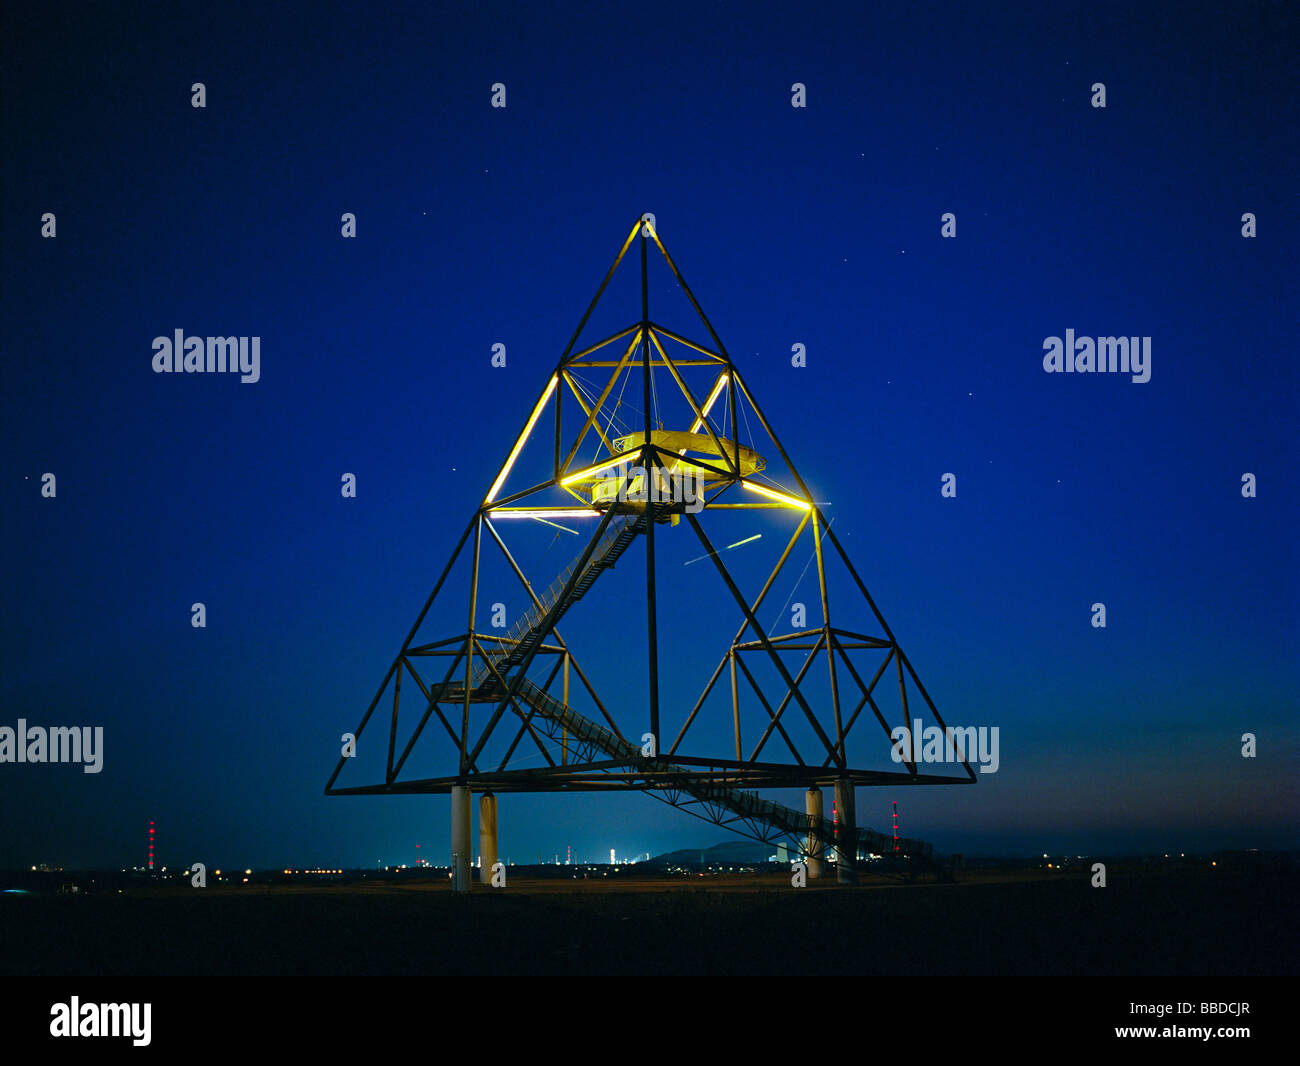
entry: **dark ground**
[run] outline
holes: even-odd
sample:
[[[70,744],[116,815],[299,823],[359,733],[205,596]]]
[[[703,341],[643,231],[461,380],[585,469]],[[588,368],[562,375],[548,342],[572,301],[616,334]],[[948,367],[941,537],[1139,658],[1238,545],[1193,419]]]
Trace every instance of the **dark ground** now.
[[[453,897],[445,881],[397,885],[273,886],[144,889],[121,895],[0,897],[0,975],[364,974],[638,974],[1159,975],[1220,976],[1295,974],[1300,953],[1294,914],[1300,875],[1288,870],[1157,869],[1112,865],[1106,889],[1091,888],[1086,870],[1051,873],[972,872],[955,884],[877,885],[846,889],[820,882],[796,891],[784,876],[712,877],[669,882],[515,881],[504,891],[476,887],[468,897]]]

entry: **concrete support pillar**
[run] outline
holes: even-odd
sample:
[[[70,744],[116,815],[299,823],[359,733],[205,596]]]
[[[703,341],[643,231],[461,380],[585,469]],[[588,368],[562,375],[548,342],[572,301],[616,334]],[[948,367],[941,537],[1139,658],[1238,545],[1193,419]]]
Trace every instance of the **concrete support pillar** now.
[[[810,832],[807,839],[807,875],[809,879],[820,878],[823,873],[823,840]],[[816,786],[807,788],[806,797],[806,810],[810,827],[815,822],[820,822],[823,816],[822,794]]]
[[[480,841],[480,858],[479,880],[481,884],[490,886],[492,879],[492,867],[498,861],[497,852],[497,797],[489,792],[481,795],[479,813]]]
[[[452,887],[454,892],[469,892],[472,880],[471,826],[471,789],[467,786],[458,785],[451,788],[451,815]]]
[[[836,780],[835,793],[838,816],[836,849],[837,855],[837,879],[840,884],[857,884],[857,841],[855,811],[855,789],[851,779],[841,778]]]

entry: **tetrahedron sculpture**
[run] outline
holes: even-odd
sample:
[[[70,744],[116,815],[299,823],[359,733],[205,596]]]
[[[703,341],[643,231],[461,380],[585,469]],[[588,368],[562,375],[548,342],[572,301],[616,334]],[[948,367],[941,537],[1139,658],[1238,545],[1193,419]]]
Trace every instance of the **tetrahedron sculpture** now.
[[[327,794],[639,790],[764,842],[794,842],[796,851],[818,861],[831,848],[848,868],[863,851],[927,859],[929,846],[856,828],[852,798],[858,785],[961,784],[977,780],[963,751],[952,761],[965,775],[921,774],[914,725],[931,723],[952,736],[829,523],[646,215],[633,226],[553,372],[548,376],[354,734],[356,756],[366,749],[378,781],[342,787],[337,779],[357,773],[361,759],[342,756],[326,787]],[[616,696],[598,696],[595,678],[561,634],[560,621],[576,620],[590,606],[601,664],[617,649]],[[651,313],[650,247],[668,269],[663,283],[690,307],[697,337]],[[634,241],[640,252],[640,307],[611,318],[615,279]],[[786,600],[774,625],[761,620],[799,563],[811,603]],[[753,789],[807,788],[803,812],[759,796]],[[717,666],[692,678],[685,651],[706,655],[714,644]],[[822,817],[819,788],[837,788],[836,819]],[[775,566],[759,565],[759,549],[780,548]],[[614,583],[618,598],[602,605],[589,602]],[[371,729],[376,712],[389,718],[385,737]],[[552,553],[566,542],[574,551],[562,566]]]

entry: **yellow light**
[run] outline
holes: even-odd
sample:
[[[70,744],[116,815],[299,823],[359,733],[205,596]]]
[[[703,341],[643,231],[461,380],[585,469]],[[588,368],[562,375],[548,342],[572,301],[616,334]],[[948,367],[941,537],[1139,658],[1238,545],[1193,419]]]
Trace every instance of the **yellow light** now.
[[[748,481],[743,481],[742,484],[748,489],[804,511],[811,510],[811,504],[753,483]]]
[[[729,375],[724,372],[716,383],[702,410],[702,415],[706,418],[714,404],[720,395],[728,380]],[[704,419],[697,417],[692,426],[690,432],[694,435],[704,424]],[[672,469],[674,473],[681,465],[680,460],[674,463]],[[684,457],[687,449],[679,449],[678,455]],[[723,455],[724,461],[727,457]]]
[[[712,407],[717,400],[728,381],[729,375],[724,373],[719,379],[702,410],[702,413],[706,419]],[[704,424],[703,420],[697,418],[689,432],[696,433]],[[684,451],[678,454],[684,454]]]
[[[568,518],[580,518],[601,517],[601,512],[591,509],[567,509],[559,508],[546,510],[510,509],[492,509],[487,513],[494,518],[549,518],[553,517]]]
[[[542,411],[556,387],[558,382],[558,376],[553,374],[546,390],[532,412],[526,426],[516,442],[507,461],[490,490],[485,502],[491,502],[503,484]]]
[[[630,461],[634,461],[640,458],[642,449],[638,447],[637,449],[620,454],[601,463],[578,471],[563,478],[560,483],[562,487],[587,478],[591,475],[610,468]]]

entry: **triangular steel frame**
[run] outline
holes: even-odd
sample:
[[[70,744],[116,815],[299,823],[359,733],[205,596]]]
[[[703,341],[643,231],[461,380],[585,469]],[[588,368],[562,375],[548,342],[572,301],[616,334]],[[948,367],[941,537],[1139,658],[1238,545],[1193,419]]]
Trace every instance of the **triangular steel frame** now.
[[[492,792],[649,790],[663,798],[690,792],[684,803],[709,803],[710,789],[852,785],[967,784],[978,780],[966,757],[958,760],[966,776],[922,774],[911,751],[895,773],[848,766],[845,739],[867,709],[892,744],[890,723],[872,695],[891,665],[899,688],[904,725],[911,726],[910,687],[947,738],[951,732],[742,376],[647,216],[634,224],[603,280],[354,733],[357,745],[390,686],[393,692],[385,781],[361,786],[336,785],[349,759],[341,756],[324,790],[330,794],[446,793],[456,784]],[[655,526],[684,518],[733,597],[743,619],[724,657],[666,748],[662,746],[655,566]],[[645,590],[649,712],[646,732],[626,737],[556,628],[560,617],[637,535],[646,541]],[[714,509],[788,511],[798,516],[797,527],[757,598],[747,602],[699,520]],[[539,594],[508,549],[499,523],[522,516],[552,524],[551,519],[599,518],[578,559],[551,587]],[[823,624],[792,633],[768,634],[755,616],[803,536],[813,537]],[[497,548],[530,599],[529,625],[516,636],[479,632],[475,625],[481,552]],[[607,287],[639,234],[642,306],[639,320],[582,349],[575,349]],[[708,334],[708,342],[694,341],[651,320],[648,304],[647,251],[653,243]],[[683,748],[691,728],[724,671],[730,674],[734,724],[734,757],[693,757]],[[467,630],[433,642],[414,641],[461,554],[471,551]],[[881,629],[876,637],[831,625],[823,543],[840,559]],[[434,718],[459,753],[456,768],[439,777],[402,780],[402,771],[425,726]],[[547,409],[554,409],[551,477],[531,486],[503,492],[525,444],[542,439]],[[743,402],[753,411],[792,478],[788,485],[760,475],[765,466],[740,442],[736,416]],[[666,433],[652,425],[655,373],[667,373],[695,418],[689,435]],[[612,436],[611,396],[616,381],[640,367],[643,425],[617,439]],[[698,515],[671,498],[646,498],[644,487],[683,467],[695,472],[702,502]],[[770,719],[753,746],[742,743],[739,697],[742,677]],[[831,705],[816,713],[799,685],[818,661],[825,662]],[[484,763],[484,746],[508,715],[520,723],[504,756],[495,768]],[[745,658],[764,656],[786,685],[778,703],[768,699]],[[404,678],[422,716],[399,754],[397,733]],[[802,752],[781,723],[786,713],[802,717],[818,739],[815,752]],[[604,723],[582,718],[568,707],[570,685],[580,685],[599,711]],[[511,756],[525,739],[538,749],[548,765],[533,769],[508,769]],[[703,403],[681,373],[687,367],[713,368]],[[603,390],[594,399],[576,379],[578,371],[611,370]],[[477,738],[470,732],[470,706],[492,703],[494,712]],[[577,401],[581,429],[572,438],[565,435],[565,401]],[[869,681],[849,653],[883,654]],[[615,504],[587,498],[581,488],[619,489]],[[578,452],[594,433],[600,453],[594,463],[578,461]],[[725,394],[729,423],[715,427],[710,409]],[[777,737],[793,761],[760,758]],[[729,795],[730,822],[750,824],[751,816]],[[782,654],[804,652],[801,668],[792,674]],[[856,691],[852,708],[840,696],[845,674]],[[688,349],[686,356],[670,357],[665,341]],[[747,835],[775,839],[761,815],[762,828]],[[565,493],[569,502],[538,502]],[[654,737],[650,754],[638,738]],[[449,659],[446,670],[426,669]],[[638,470],[643,490],[637,503]]]

